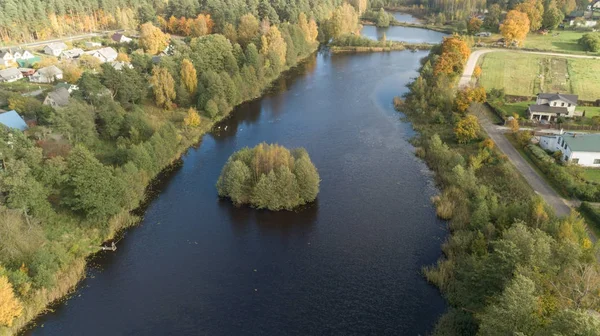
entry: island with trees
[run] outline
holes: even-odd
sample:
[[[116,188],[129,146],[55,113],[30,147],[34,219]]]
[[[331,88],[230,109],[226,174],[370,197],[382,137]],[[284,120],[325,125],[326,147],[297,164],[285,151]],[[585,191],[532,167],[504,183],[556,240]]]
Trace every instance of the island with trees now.
[[[311,202],[315,200],[319,191],[320,180],[319,175],[306,150],[302,148],[290,150],[280,145],[262,143],[251,149],[246,147],[238,151],[231,156],[224,167],[217,183],[218,196],[230,198],[235,205],[241,205],[248,204],[259,209],[267,209],[275,211],[282,210],[292,210],[297,207]]]

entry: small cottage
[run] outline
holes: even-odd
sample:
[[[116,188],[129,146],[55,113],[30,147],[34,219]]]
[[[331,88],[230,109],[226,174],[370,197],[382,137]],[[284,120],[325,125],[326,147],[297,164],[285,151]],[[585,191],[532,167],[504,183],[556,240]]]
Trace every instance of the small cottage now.
[[[116,42],[119,43],[128,43],[132,41],[132,39],[120,33],[116,33],[112,35],[111,39]]]
[[[0,70],[0,82],[13,82],[23,78],[23,75],[20,70],[14,67],[12,67],[2,70]]]
[[[133,67],[132,63],[119,61],[115,61],[110,63],[110,65],[116,70],[120,71],[126,68],[132,69]]]
[[[59,57],[63,51],[67,49],[67,45],[65,43],[61,42],[55,42],[57,43],[52,43],[45,46],[44,49],[44,53],[45,53],[52,56]]]
[[[59,87],[47,95],[43,103],[45,105],[51,106],[57,108],[66,106],[69,102],[70,96],[69,90],[63,87]]]
[[[75,49],[65,50],[63,51],[60,56],[61,60],[70,60],[79,58],[80,56],[84,54],[84,52],[82,49],[78,48],[73,48]]]
[[[15,61],[13,55],[7,50],[0,50],[0,65],[3,66],[9,66]]]
[[[84,43],[85,47],[89,49],[96,48],[98,48],[102,46],[103,45],[99,42],[88,41]]]
[[[36,83],[52,83],[63,78],[63,71],[53,65],[51,66],[39,69],[36,73],[29,77],[30,81]]]
[[[88,54],[100,60],[101,63],[110,62],[115,61],[118,55],[117,51],[114,49],[110,47],[106,47],[104,48],[103,48],[86,52],[86,54]]]

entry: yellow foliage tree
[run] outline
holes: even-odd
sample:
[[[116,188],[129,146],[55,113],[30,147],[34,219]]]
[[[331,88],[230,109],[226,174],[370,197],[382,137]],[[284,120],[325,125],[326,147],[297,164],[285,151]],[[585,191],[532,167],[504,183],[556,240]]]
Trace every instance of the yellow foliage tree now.
[[[43,58],[38,62],[34,65],[34,68],[38,69],[58,64],[58,59],[54,57],[46,57],[44,58]]]
[[[172,34],[177,34],[179,29],[179,21],[176,17],[172,16],[171,16],[168,21],[167,26],[167,30]]]
[[[308,22],[306,14],[300,13],[299,15],[298,24],[303,33],[305,40],[309,43],[315,43],[318,36],[318,29],[315,21],[312,19]]]
[[[130,58],[129,57],[126,53],[120,52],[119,52],[116,60],[121,62],[125,62],[129,63],[130,62]]]
[[[478,32],[483,24],[483,21],[480,19],[476,17],[472,17],[469,21],[467,25],[467,29],[469,33],[470,34],[474,34]]]
[[[267,56],[270,52],[274,52],[278,57],[281,64],[285,64],[287,48],[287,46],[279,30],[276,26],[271,26],[267,34],[262,37],[262,50],[263,55]]]
[[[520,46],[525,39],[530,29],[530,21],[528,17],[525,13],[515,10],[512,10],[507,13],[506,18],[500,26],[501,33],[506,40],[510,44],[515,43]]]
[[[517,133],[519,130],[519,123],[517,119],[513,117],[513,118],[508,121],[508,125],[512,132],[513,133]]]
[[[469,107],[473,102],[483,103],[486,99],[486,93],[484,87],[468,87],[459,91],[456,96],[455,100],[455,104],[458,111],[464,113]]]
[[[17,298],[15,297],[13,289],[6,276],[0,276],[0,325],[4,325],[10,327],[14,319],[15,318],[21,315],[23,309],[21,304]]]
[[[473,75],[477,78],[480,78],[482,73],[482,70],[480,66],[478,64],[474,69]]]
[[[191,61],[185,58],[182,62],[181,69],[180,73],[182,81],[187,90],[191,94],[195,94],[197,87],[197,73],[195,68]]]
[[[188,111],[187,115],[184,119],[184,125],[190,127],[196,127],[200,126],[201,121],[200,117],[198,113],[194,108],[190,108]]]
[[[455,135],[459,143],[467,143],[477,138],[480,131],[480,126],[477,118],[473,115],[468,115],[460,120],[457,124],[454,130]]]
[[[155,99],[157,106],[166,108],[167,109],[171,109],[172,101],[176,98],[176,94],[174,80],[173,78],[166,68],[156,66],[153,68],[152,75],[149,80],[152,86]]]
[[[59,66],[59,67],[63,72],[63,80],[69,83],[73,84],[77,82],[83,74],[83,70],[76,65],[75,63],[71,62],[62,62]]]
[[[542,26],[543,17],[544,13],[544,8],[542,0],[528,0],[522,3],[521,3],[515,7],[516,10],[524,13],[528,16],[530,23],[530,31],[535,31],[539,30]]]
[[[139,43],[142,48],[151,54],[156,54],[162,51],[169,45],[170,41],[170,35],[163,33],[160,29],[156,27],[150,22],[140,25],[140,34]]]
[[[244,15],[240,18],[240,22],[238,26],[238,30],[237,34],[239,43],[243,45],[247,45],[253,39],[257,36],[259,32],[260,24],[257,18],[249,13]]]
[[[354,7],[347,3],[344,3],[343,5],[337,8],[334,12],[330,22],[332,29],[332,37],[337,38],[345,34],[355,32],[359,29],[359,25],[358,20],[359,16]]]
[[[200,14],[190,23],[189,28],[190,28],[189,33],[190,36],[195,37],[205,36],[206,35],[211,34],[214,24],[214,23],[209,14]]]

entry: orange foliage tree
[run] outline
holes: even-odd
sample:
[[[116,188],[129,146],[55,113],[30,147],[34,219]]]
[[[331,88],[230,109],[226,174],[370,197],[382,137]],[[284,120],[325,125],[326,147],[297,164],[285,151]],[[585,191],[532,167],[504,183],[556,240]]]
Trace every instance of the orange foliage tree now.
[[[456,74],[461,73],[470,54],[470,49],[467,45],[466,42],[456,35],[446,38],[445,38],[442,44],[442,52],[435,64],[434,71],[436,75],[441,73],[446,74]]]
[[[509,44],[515,43],[520,46],[525,39],[530,29],[530,21],[526,13],[521,12],[516,10],[512,10],[507,13],[506,18],[500,26],[500,30],[503,36]]]
[[[10,327],[15,317],[20,316],[22,311],[22,306],[18,299],[15,297],[12,286],[8,280],[6,276],[0,276],[0,326],[4,325]]]
[[[478,64],[474,69],[473,75],[477,78],[481,78],[480,77],[482,73],[482,70],[480,66]]]
[[[484,87],[468,87],[459,91],[456,96],[455,103],[457,110],[462,113],[466,112],[466,111],[473,102],[477,102],[481,103],[485,102],[486,98],[486,93]]]

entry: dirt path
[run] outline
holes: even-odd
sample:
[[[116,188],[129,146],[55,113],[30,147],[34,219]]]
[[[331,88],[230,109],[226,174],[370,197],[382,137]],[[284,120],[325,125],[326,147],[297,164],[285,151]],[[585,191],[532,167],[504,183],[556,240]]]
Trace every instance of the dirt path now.
[[[506,49],[481,49],[479,50],[475,50],[470,56],[466,64],[462,75],[460,79],[458,84],[459,88],[461,88],[469,85],[475,68],[477,64],[480,57],[485,54],[492,52],[511,52],[520,53],[535,54],[552,56],[565,57],[575,58],[596,59],[600,59],[600,57],[596,56],[581,55],[567,54],[547,52],[537,52],[516,50]]]

